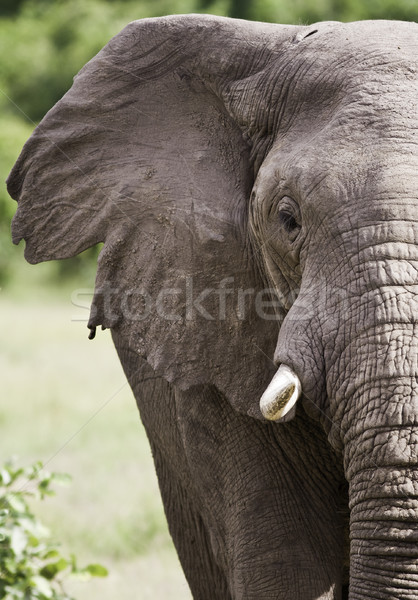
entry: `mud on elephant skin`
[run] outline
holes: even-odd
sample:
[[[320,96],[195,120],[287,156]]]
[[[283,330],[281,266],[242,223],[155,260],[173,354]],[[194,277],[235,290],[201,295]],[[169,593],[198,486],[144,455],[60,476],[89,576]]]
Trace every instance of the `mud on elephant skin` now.
[[[418,24],[398,22],[319,23],[308,27],[253,23],[208,16],[187,15],[132,22],[84,67],[63,99],[48,113],[25,146],[9,178],[9,192],[19,203],[13,226],[14,243],[26,239],[26,258],[32,263],[71,256],[103,241],[89,326],[93,335],[98,324],[110,328],[122,363],[133,390],[150,439],[170,530],[195,599],[339,599],[409,600],[418,596],[417,349],[418,267]],[[344,533],[349,512],[350,551],[345,558]],[[344,568],[346,559],[350,572],[349,593]]]

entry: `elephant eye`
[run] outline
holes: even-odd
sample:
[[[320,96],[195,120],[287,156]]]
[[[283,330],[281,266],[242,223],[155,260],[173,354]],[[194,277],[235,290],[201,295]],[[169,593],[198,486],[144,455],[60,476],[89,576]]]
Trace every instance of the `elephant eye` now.
[[[286,233],[289,237],[290,241],[294,241],[297,237],[301,229],[301,216],[299,208],[296,202],[291,198],[287,196],[283,196],[278,202],[270,217],[274,219]]]
[[[292,232],[293,231],[298,228],[299,228],[299,225],[294,216],[290,213],[284,210],[280,210],[278,214],[279,220],[280,222],[288,233]]]

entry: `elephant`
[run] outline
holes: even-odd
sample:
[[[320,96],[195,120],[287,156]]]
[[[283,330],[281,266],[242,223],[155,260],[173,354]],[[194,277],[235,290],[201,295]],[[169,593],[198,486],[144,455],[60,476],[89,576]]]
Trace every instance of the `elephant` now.
[[[31,264],[70,257],[102,242],[88,328],[93,339],[97,327],[109,328],[148,435],[169,528],[193,597],[202,600],[330,600],[410,600],[418,597],[417,347],[418,305],[418,24],[390,21],[322,22],[311,25],[279,25],[192,14],[138,20],[127,25],[76,76],[72,87],[45,116],[24,147],[8,179],[8,192],[19,204],[11,227],[14,244],[26,240],[25,257]]]

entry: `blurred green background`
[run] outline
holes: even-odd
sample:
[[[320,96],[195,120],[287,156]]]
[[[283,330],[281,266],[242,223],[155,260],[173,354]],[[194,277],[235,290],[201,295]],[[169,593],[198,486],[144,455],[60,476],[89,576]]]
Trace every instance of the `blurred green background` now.
[[[93,343],[87,341],[86,330],[88,292],[93,286],[97,249],[93,249],[74,259],[32,267],[23,262],[23,247],[14,247],[10,240],[10,222],[16,206],[0,183],[0,371],[2,375],[0,415],[3,460],[14,453],[26,465],[39,458],[50,470],[70,472],[75,483],[39,509],[67,550],[76,552],[82,562],[101,562],[110,568],[110,578],[83,586],[75,583],[70,592],[81,599],[186,599],[190,596],[168,535],[146,436],[139,423],[136,408],[107,332],[101,333]],[[0,181],[4,181],[22,146],[36,124],[70,86],[74,75],[109,39],[131,20],[164,14],[201,12],[282,23],[308,24],[320,20],[396,19],[418,20],[418,0],[300,0],[0,0]]]

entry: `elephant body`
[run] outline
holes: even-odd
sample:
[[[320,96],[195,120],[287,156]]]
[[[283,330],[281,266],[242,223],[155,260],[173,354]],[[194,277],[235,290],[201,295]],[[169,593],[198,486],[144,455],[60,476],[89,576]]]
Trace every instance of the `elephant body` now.
[[[137,360],[128,359],[126,347],[121,351],[116,336],[115,344],[136,399],[151,446],[170,531],[194,598],[224,600],[231,598],[281,597],[314,599],[338,597],[343,583],[348,584],[347,570],[342,568],[345,553],[348,562],[348,547],[345,543],[348,516],[346,487],[342,466],[327,442],[322,429],[303,413],[281,428],[238,414],[217,390],[208,386],[197,386],[187,391],[180,391],[162,379],[156,379],[154,371],[144,362],[139,371]]]
[[[13,225],[13,241],[26,240],[25,257],[32,263],[71,256],[103,241],[89,325],[92,338],[98,326],[109,327],[150,440],[170,531],[195,599],[408,600],[418,596],[417,356],[418,238],[418,24],[386,21],[285,26],[195,15],[186,15],[132,22],[80,71],[68,93],[44,118],[23,150],[8,180],[9,193],[19,202]],[[294,383],[284,385],[280,375],[283,365]],[[303,393],[294,406],[296,387]]]

